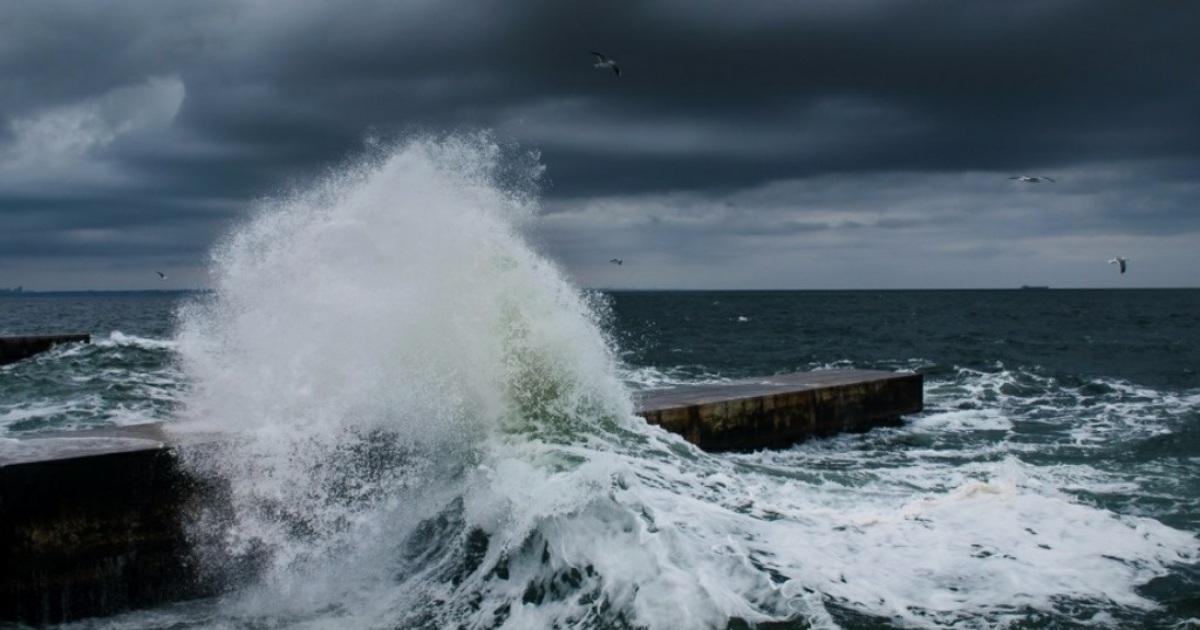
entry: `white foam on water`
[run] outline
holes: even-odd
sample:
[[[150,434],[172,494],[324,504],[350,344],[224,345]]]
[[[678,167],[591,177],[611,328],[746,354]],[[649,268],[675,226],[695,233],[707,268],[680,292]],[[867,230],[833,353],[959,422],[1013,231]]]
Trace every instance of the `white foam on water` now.
[[[1100,394],[1077,392],[1080,408],[1086,407],[1086,422],[1078,422],[1071,430],[1071,437],[1078,445],[1102,445],[1110,442],[1116,437],[1123,439],[1171,434],[1177,428],[1160,420],[1165,417],[1181,416],[1200,407],[1200,393],[1166,393],[1120,381],[1104,383],[1104,392]]]
[[[163,412],[178,403],[181,375],[170,359],[175,347],[174,341],[150,338],[114,331],[108,335],[94,337],[90,343],[59,344],[29,359],[2,367],[5,375],[5,387],[0,390],[0,431],[60,431],[107,426],[123,426],[163,421],[169,415]]]
[[[92,338],[91,344],[102,347],[113,347],[117,348],[127,346],[156,350],[172,351],[178,346],[174,339],[160,339],[124,333],[120,331],[111,331],[106,337]]]
[[[836,602],[917,626],[942,627],[976,620],[984,628],[1021,609],[1054,610],[1058,597],[1128,607],[1150,607],[1134,588],[1175,562],[1195,561],[1195,538],[1146,519],[1120,518],[1073,501],[1043,481],[1038,472],[1011,460],[961,469],[914,468],[889,470],[869,486],[854,488],[842,501],[828,502],[829,490],[798,487],[794,493],[770,493],[772,512],[807,516],[795,526],[773,527],[766,537],[767,549],[786,549],[803,567],[796,586],[815,589]],[[931,488],[930,478],[938,479],[941,488]],[[913,493],[908,486],[927,487]]]
[[[953,410],[944,411],[940,413],[924,415],[914,420],[915,425],[928,430],[945,430],[950,431],[957,430],[1006,431],[1013,428],[1013,422],[1001,409],[995,408],[979,408],[981,409]]]
[[[0,434],[8,431],[23,432],[29,429],[15,430],[24,427],[33,427],[37,431],[67,431],[108,426],[127,426],[161,421],[164,416],[161,406],[173,404],[175,399],[170,389],[140,388],[139,393],[144,402],[130,403],[115,403],[104,398],[103,389],[108,382],[120,382],[119,378],[106,379],[98,384],[90,377],[85,384],[87,390],[80,392],[71,392],[58,397],[35,397],[0,403]],[[159,405],[152,404],[157,400]]]
[[[669,389],[685,385],[711,384],[724,383],[728,382],[732,379],[700,369],[694,366],[689,368],[682,366],[665,369],[652,366],[623,366],[619,368],[621,378],[630,389],[637,390],[654,390]]]
[[[939,395],[978,407],[935,411],[903,430],[810,443],[789,450],[742,455],[708,455],[634,417],[628,379],[652,381],[659,376],[622,372],[591,304],[523,235],[537,205],[530,187],[540,167],[481,135],[415,140],[380,149],[310,188],[264,204],[213,253],[214,295],[183,310],[177,344],[188,383],[180,431],[217,430],[230,436],[219,448],[186,453],[193,470],[228,481],[233,514],[198,518],[192,533],[202,548],[259,562],[258,579],[223,598],[205,624],[212,627],[722,628],[735,618],[752,622],[792,618],[819,628],[837,628],[837,607],[915,627],[994,627],[1029,610],[1071,617],[1073,603],[1089,603],[1096,613],[1153,606],[1135,589],[1176,562],[1196,562],[1196,538],[1146,518],[1115,514],[1074,500],[1060,486],[1093,482],[1086,475],[1024,464],[1004,451],[976,452],[963,463],[933,456],[933,447],[889,455],[872,440],[1009,430],[1011,422],[988,408],[1005,393],[969,377]]]
[[[18,404],[5,405],[0,408],[0,426],[7,426],[38,419],[63,415],[74,412],[87,412],[95,407],[95,396],[90,396],[88,401],[77,399],[70,402],[56,401],[23,402]]]

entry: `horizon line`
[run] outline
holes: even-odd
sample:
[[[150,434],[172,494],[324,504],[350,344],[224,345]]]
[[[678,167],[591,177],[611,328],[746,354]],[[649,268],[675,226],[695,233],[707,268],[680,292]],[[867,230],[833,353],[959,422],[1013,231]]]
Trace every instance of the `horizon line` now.
[[[999,291],[1060,290],[1064,291],[1109,290],[1200,290],[1200,286],[1164,286],[1118,287],[1096,286],[1057,287],[1043,285],[1026,285],[1014,287],[896,287],[890,288],[878,287],[856,288],[688,288],[586,287],[579,287],[584,291],[621,292],[800,292],[871,291]],[[112,293],[183,293],[212,292],[217,289],[210,288],[144,289],[61,289],[12,291],[0,287],[0,297],[18,297],[35,295]]]

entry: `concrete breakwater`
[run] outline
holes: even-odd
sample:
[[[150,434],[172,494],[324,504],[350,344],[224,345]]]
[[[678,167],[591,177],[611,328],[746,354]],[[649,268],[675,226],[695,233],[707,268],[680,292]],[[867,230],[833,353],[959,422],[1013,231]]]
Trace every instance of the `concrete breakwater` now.
[[[202,574],[185,533],[188,520],[199,510],[221,510],[222,489],[209,480],[191,478],[178,465],[177,444],[160,423],[137,426],[31,435],[0,441],[0,621],[40,625],[110,614],[169,602],[213,595],[229,585],[229,573],[252,571],[252,567],[224,566],[222,575]],[[924,383],[920,374],[873,371],[818,371],[646,392],[637,401],[639,414],[651,423],[678,434],[705,450],[745,450],[785,446],[812,437],[894,424],[901,416],[922,411]]]
[[[125,428],[66,432],[0,442],[0,622],[49,624],[146,607],[159,603],[202,596],[206,591],[194,578],[188,567],[189,550],[182,519],[187,503],[198,496],[197,484],[181,472],[163,438],[161,424]]]
[[[90,343],[90,334],[63,334],[61,335],[20,336],[12,336],[0,337],[0,365],[9,364],[48,350],[55,345],[63,343]]]
[[[903,415],[921,411],[923,404],[923,380],[920,374],[850,370],[830,370],[779,375],[715,384],[646,392],[639,401],[637,412],[649,422],[681,435],[690,442],[708,451],[749,450],[785,447],[805,439],[845,432],[857,432],[895,422]]]

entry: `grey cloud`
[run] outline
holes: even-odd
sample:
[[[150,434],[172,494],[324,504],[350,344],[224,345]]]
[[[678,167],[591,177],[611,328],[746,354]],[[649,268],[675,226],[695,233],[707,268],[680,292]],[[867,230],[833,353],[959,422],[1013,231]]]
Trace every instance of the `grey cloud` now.
[[[299,185],[362,150],[365,138],[431,130],[496,129],[502,137],[541,151],[546,167],[547,218],[563,215],[546,237],[567,261],[592,252],[567,227],[646,231],[630,241],[682,260],[713,247],[729,258],[747,254],[732,238],[755,236],[871,239],[876,232],[985,239],[1155,237],[1195,233],[1200,134],[1199,4],[1167,1],[1055,0],[745,2],[661,0],[574,4],[539,0],[484,4],[218,0],[204,4],[17,0],[0,27],[0,204],[0,217],[31,246],[64,258],[107,250],[69,238],[73,230],[110,230],[126,255],[159,255],[152,234],[179,251],[198,252],[254,200]],[[35,151],[22,143],[21,121],[34,121],[163,78],[175,78],[186,94],[168,126],[87,147],[69,167],[21,171]],[[1064,179],[1050,191],[1015,188],[999,177],[1030,171],[1059,173]],[[626,223],[606,227],[598,210],[578,213],[595,199],[628,199]],[[588,49],[604,50],[623,65],[621,78],[593,70]],[[642,206],[650,198],[679,206],[670,214]]]

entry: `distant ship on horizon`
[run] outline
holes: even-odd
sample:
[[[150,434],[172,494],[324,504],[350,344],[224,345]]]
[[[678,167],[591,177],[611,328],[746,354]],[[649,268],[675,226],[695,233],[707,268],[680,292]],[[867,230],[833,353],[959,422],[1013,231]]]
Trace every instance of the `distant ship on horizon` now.
[[[23,293],[23,286],[18,286],[13,288],[0,288],[0,293]]]
[[[1049,285],[1022,285],[1019,289],[1026,290],[1044,290],[1049,289]]]

